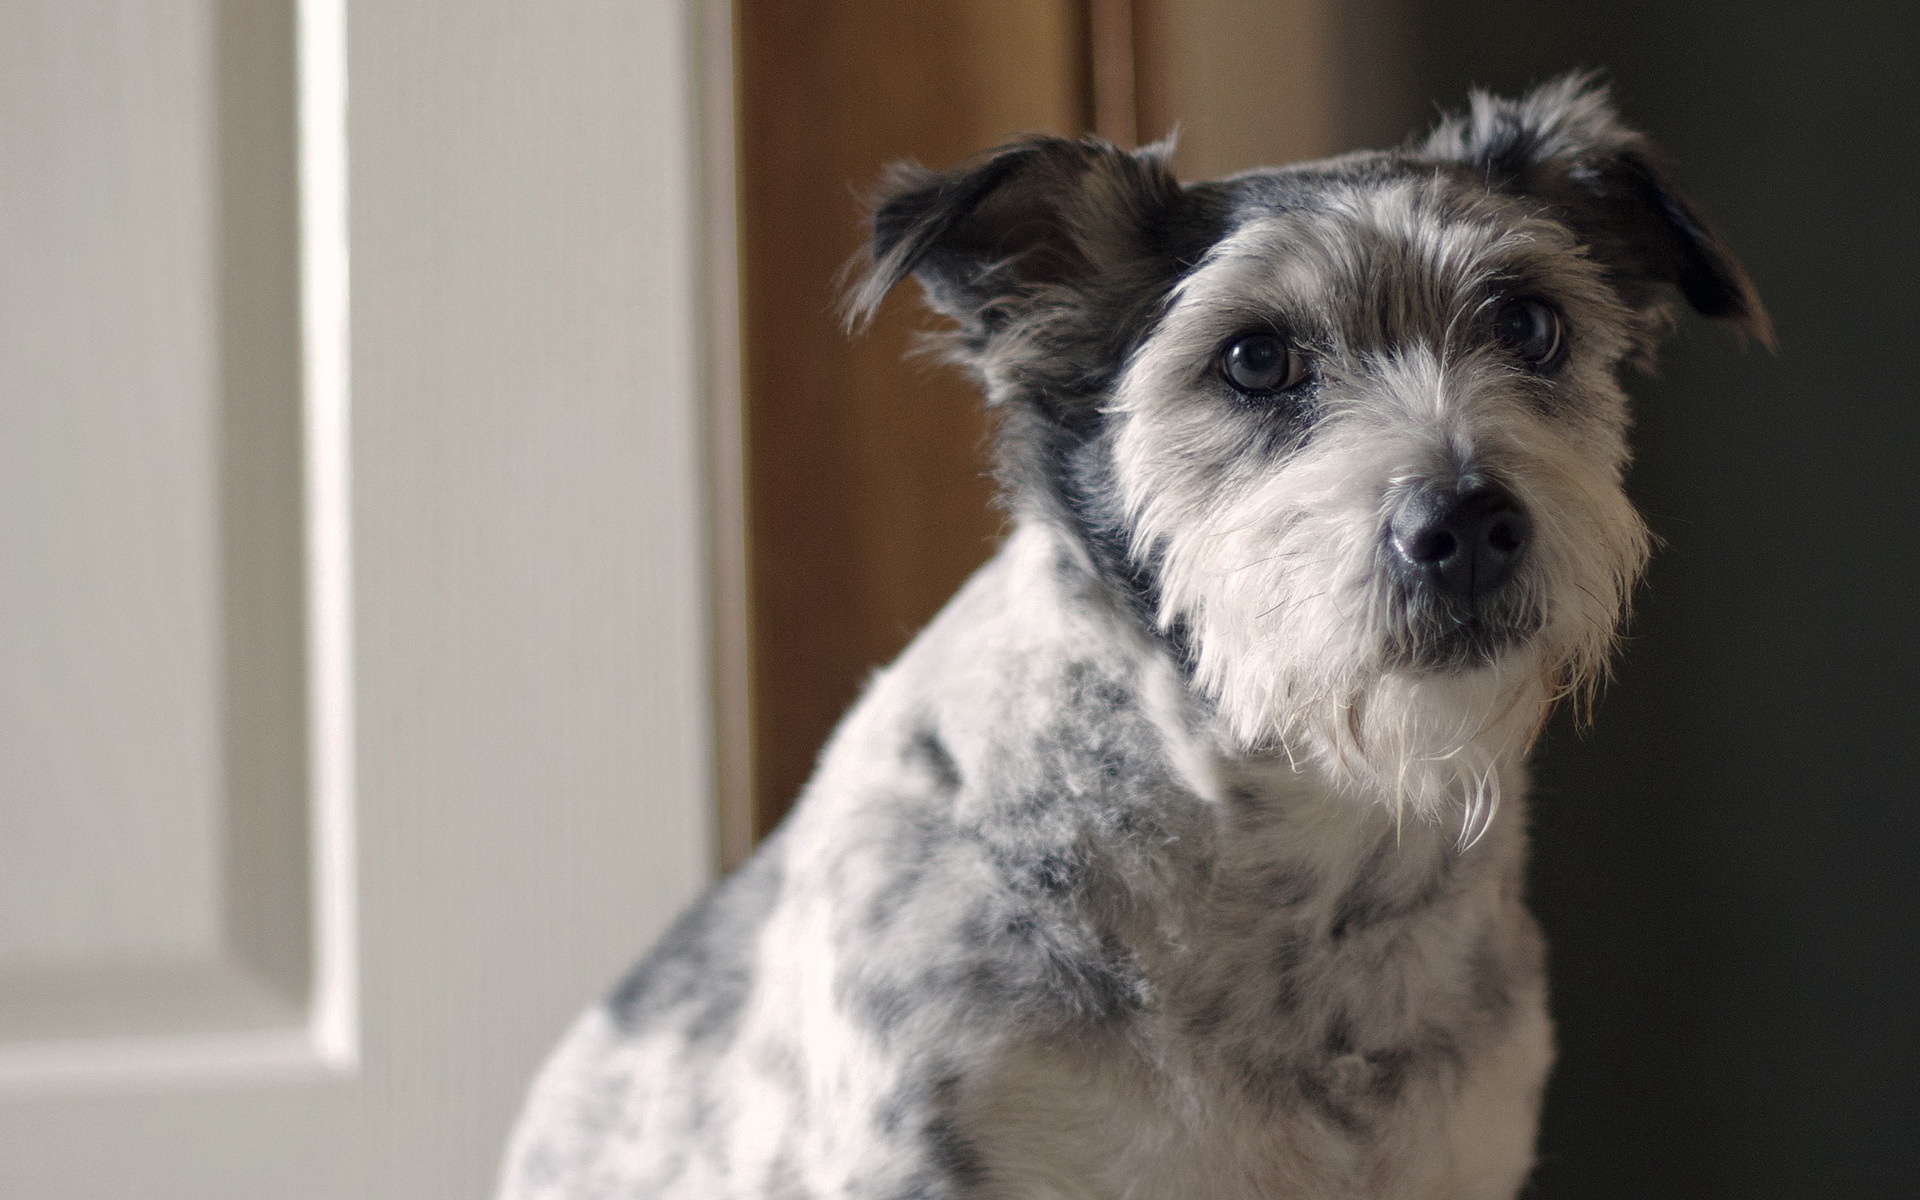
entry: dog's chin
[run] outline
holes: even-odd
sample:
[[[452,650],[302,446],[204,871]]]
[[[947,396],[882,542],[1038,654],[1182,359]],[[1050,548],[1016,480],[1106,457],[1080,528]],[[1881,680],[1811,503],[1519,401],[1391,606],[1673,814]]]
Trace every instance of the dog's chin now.
[[[1292,609],[1285,638],[1248,639],[1245,621],[1191,625],[1196,666],[1193,678],[1212,703],[1223,739],[1237,753],[1255,756],[1283,755],[1333,792],[1439,820],[1449,814],[1484,814],[1497,805],[1499,789],[1526,755],[1555,702],[1590,675],[1609,639],[1593,635],[1598,626],[1540,606],[1519,589],[1469,613],[1388,595],[1371,608],[1350,598]]]
[[[1499,669],[1504,659],[1525,654],[1533,641],[1542,634],[1543,620],[1537,611],[1508,604],[1475,609],[1440,608],[1408,613],[1384,649],[1383,660],[1391,670],[1414,673],[1457,674]]]
[[[1311,764],[1339,792],[1435,820],[1455,813],[1466,829],[1489,820],[1498,806],[1503,777],[1526,756],[1554,699],[1533,636],[1510,629],[1497,637],[1461,634],[1461,643],[1438,648],[1424,660],[1392,666],[1373,674],[1344,697],[1302,706],[1288,713],[1276,729],[1281,747],[1299,765]]]

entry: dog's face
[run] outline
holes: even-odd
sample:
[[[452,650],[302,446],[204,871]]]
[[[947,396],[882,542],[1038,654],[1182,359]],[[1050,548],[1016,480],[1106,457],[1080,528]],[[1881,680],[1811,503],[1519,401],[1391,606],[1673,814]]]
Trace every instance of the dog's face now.
[[[876,218],[875,270],[859,302],[870,305],[907,271],[918,274],[935,306],[961,322],[955,350],[1008,410],[1002,463],[1015,502],[1066,523],[1101,568],[1184,655],[1196,686],[1237,748],[1304,755],[1353,790],[1430,810],[1453,800],[1485,814],[1499,764],[1524,750],[1555,700],[1601,673],[1647,553],[1648,534],[1622,491],[1628,413],[1618,376],[1647,357],[1673,297],[1767,338],[1766,317],[1738,265],[1650,167],[1643,141],[1617,124],[1602,95],[1568,80],[1514,103],[1486,99],[1417,146],[1180,187],[1157,156],[1053,139],[1023,143],[951,175],[904,172]]]

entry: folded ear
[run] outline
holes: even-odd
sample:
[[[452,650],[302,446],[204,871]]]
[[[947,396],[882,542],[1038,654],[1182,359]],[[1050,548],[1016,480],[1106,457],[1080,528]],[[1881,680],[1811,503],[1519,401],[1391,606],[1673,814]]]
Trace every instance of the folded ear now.
[[[1494,186],[1550,201],[1610,273],[1626,302],[1643,311],[1664,311],[1675,292],[1700,314],[1730,323],[1772,348],[1774,327],[1743,267],[1699,213],[1668,185],[1658,165],[1658,154],[1646,138],[1621,124],[1605,88],[1576,73],[1542,86],[1517,101],[1476,93],[1466,114],[1446,119],[1416,152],[1428,157],[1481,168]]]
[[[872,223],[871,267],[848,297],[849,323],[865,322],[892,288],[910,274],[921,282],[931,307],[959,321],[969,336],[991,334],[1051,289],[1094,286],[1163,251],[1171,213],[1181,201],[1182,189],[1166,166],[1166,151],[1156,146],[1131,154],[1096,138],[1076,140],[1042,136],[1008,145],[944,173],[907,163],[894,166],[882,183]]]

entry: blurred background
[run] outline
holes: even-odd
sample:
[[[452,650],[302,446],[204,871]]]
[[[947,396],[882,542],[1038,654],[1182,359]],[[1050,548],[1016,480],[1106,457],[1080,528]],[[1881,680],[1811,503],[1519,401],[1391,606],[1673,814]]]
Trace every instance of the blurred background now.
[[[1920,1190],[1920,786],[1920,626],[1911,597],[1920,526],[1906,471],[1920,449],[1920,411],[1900,373],[1920,262],[1920,21],[1909,4],[1711,0],[578,0],[533,6],[501,0],[0,0],[0,604],[0,1197],[482,1197],[520,1093],[561,1029],[702,885],[779,821],[840,712],[991,549],[1001,526],[984,472],[987,420],[968,384],[910,348],[928,320],[907,288],[855,339],[836,320],[839,273],[860,248],[862,195],[892,159],[941,164],[1034,129],[1144,143],[1178,126],[1184,177],[1400,141],[1479,85],[1512,92],[1571,68],[1598,68],[1750,269],[1782,332],[1777,358],[1687,319],[1654,378],[1638,379],[1635,494],[1664,543],[1594,728],[1555,727],[1539,759],[1533,898],[1549,934],[1562,1059],[1549,1093],[1534,1197],[1908,1197]]]

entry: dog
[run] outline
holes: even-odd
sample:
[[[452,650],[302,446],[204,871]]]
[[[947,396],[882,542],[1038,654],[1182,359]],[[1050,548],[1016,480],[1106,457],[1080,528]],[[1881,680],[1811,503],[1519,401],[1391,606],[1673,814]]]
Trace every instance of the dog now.
[[[902,165],[886,179],[873,218],[870,268],[849,302],[857,322],[909,275],[953,326],[944,344],[999,411],[997,468],[1012,526],[1000,550],[866,692],[834,735],[795,811],[752,860],[697,903],[606,1001],[581,1018],[539,1077],[507,1157],[508,1199],[1021,1200],[1512,1198],[1527,1178],[1552,1046],[1540,933],[1523,905],[1525,759],[1550,712],[1602,678],[1650,543],[1623,486],[1629,417],[1621,376],[1644,365],[1682,304],[1771,345],[1771,323],[1746,273],[1592,81],[1573,76],[1511,100],[1482,95],[1408,146],[1181,185],[1166,152],[1036,135],[946,172]]]

